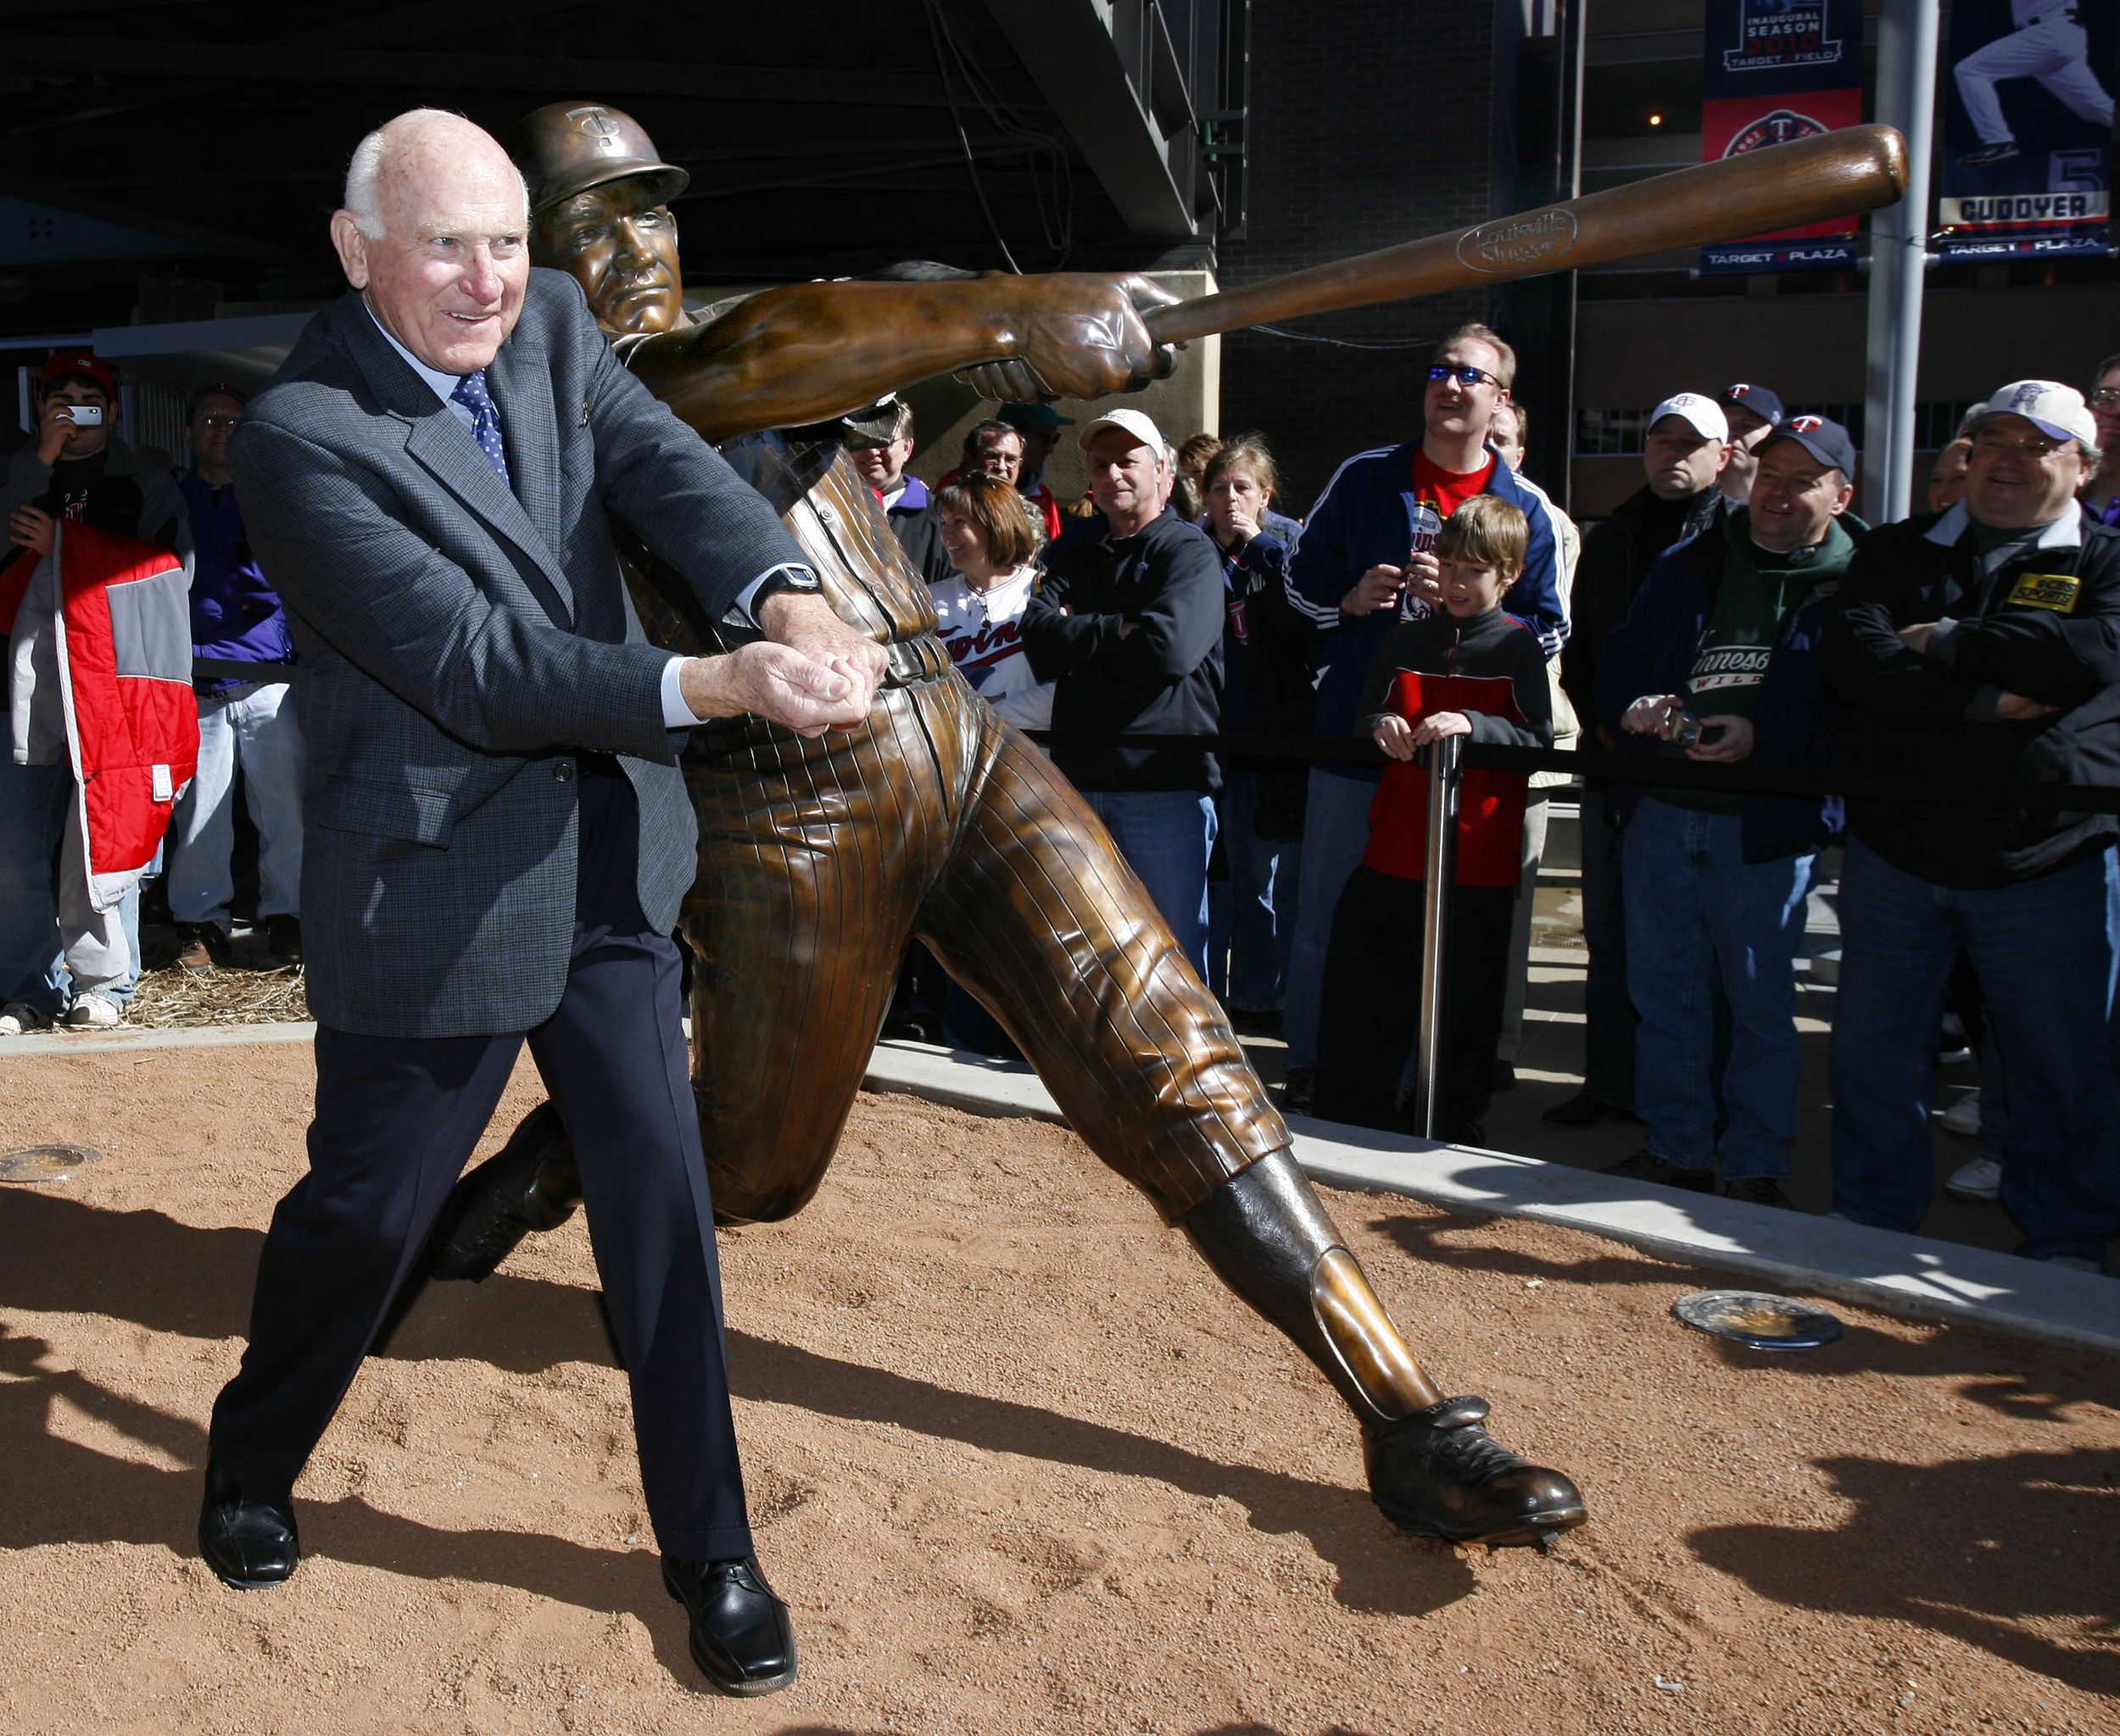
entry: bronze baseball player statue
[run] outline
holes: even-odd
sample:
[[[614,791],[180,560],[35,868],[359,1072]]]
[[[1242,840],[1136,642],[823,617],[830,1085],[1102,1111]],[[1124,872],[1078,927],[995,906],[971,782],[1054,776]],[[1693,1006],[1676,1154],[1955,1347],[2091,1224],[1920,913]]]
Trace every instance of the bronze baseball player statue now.
[[[1169,299],[1143,278],[1083,274],[812,283],[767,291],[697,321],[681,305],[676,226],[666,204],[687,182],[629,117],[606,106],[555,104],[521,122],[511,147],[530,186],[533,260],[572,274],[631,369],[767,495],[808,552],[834,614],[885,648],[890,667],[863,727],[809,740],[751,717],[698,728],[683,763],[700,823],[701,868],[683,922],[694,952],[694,1083],[717,1217],[729,1222],[778,1220],[801,1209],[822,1181],[878,1035],[905,943],[916,935],[1002,1023],[1090,1147],[1183,1230],[1229,1286],[1303,1348],[1362,1423],[1373,1499],[1410,1532],[1472,1543],[1540,1543],[1586,1516],[1573,1482],[1510,1454],[1486,1434],[1484,1400],[1447,1398],[1419,1365],[1288,1151],[1289,1135],[1226,1023],[1101,824],[1067,781],[951,670],[927,594],[844,446],[889,440],[892,418],[855,414],[900,386],[955,370],[993,398],[1096,397],[1169,372],[1141,315]],[[532,1113],[500,1153],[464,1179],[435,1244],[434,1276],[483,1278],[526,1233],[559,1223],[580,1196],[565,1130],[550,1103]],[[629,576],[647,631],[673,651],[706,655],[734,644],[742,629],[701,616],[640,551]]]

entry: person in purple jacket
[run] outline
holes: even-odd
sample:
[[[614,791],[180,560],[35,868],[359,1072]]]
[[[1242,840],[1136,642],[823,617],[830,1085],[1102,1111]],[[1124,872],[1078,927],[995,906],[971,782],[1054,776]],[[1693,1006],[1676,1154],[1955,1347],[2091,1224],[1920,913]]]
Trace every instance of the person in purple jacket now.
[[[203,675],[195,680],[200,723],[199,771],[176,812],[167,891],[184,944],[177,962],[189,970],[226,963],[232,917],[233,785],[237,768],[243,771],[248,812],[259,835],[259,907],[273,957],[290,963],[301,958],[299,907],[304,754],[287,673],[295,656],[280,599],[253,557],[226,461],[229,442],[246,405],[244,394],[220,383],[193,394],[187,418],[195,472],[180,483],[198,555],[190,600],[195,659],[257,667],[256,678],[229,674]]]

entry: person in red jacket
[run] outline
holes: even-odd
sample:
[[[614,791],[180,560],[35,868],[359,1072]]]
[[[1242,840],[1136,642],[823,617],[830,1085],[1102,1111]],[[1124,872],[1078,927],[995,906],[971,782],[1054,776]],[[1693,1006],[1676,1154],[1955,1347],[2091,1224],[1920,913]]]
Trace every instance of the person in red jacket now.
[[[1411,763],[1417,751],[1446,735],[1530,747],[1552,745],[1551,700],[1543,650],[1532,629],[1503,611],[1503,598],[1523,571],[1529,531],[1523,512],[1490,494],[1468,500],[1444,522],[1436,544],[1442,611],[1395,627],[1371,662],[1359,706],[1364,728],[1391,760],[1371,805],[1369,847],[1341,896],[1332,919],[1321,997],[1315,1105],[1321,1118],[1386,1129],[1397,1125],[1397,1087],[1418,1030],[1426,868],[1427,773]],[[1502,1015],[1526,789],[1524,775],[1475,768],[1466,774],[1459,807],[1457,859],[1445,960],[1444,1137],[1456,1142],[1481,1143]]]
[[[112,432],[120,410],[115,377],[109,365],[86,350],[63,350],[48,359],[39,378],[36,443],[14,455],[0,498],[7,538],[0,545],[0,633],[6,639],[7,739],[0,744],[0,1037],[39,1030],[61,1019],[72,1029],[117,1025],[137,976],[137,886],[165,831],[175,796],[192,777],[198,749],[187,612],[190,541],[184,506],[170,477],[138,459]]]

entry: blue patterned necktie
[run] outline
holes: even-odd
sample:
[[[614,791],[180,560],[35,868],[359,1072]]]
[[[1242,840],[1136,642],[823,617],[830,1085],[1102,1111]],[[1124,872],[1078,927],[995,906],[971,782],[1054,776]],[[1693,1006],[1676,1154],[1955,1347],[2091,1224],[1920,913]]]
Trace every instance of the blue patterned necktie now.
[[[473,434],[480,449],[505,483],[511,483],[503,444],[499,419],[486,382],[486,371],[482,369],[460,378],[452,395],[452,401],[465,405],[471,413]]]

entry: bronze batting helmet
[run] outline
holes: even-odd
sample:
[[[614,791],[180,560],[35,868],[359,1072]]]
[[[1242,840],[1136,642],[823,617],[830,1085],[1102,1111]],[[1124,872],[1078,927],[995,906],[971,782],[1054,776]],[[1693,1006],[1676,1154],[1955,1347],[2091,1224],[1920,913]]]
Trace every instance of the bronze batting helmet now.
[[[625,112],[601,103],[559,102],[538,109],[516,123],[507,142],[509,150],[529,186],[532,216],[584,190],[623,178],[641,176],[650,180],[658,204],[678,196],[689,182],[687,170],[661,161],[645,131]]]

